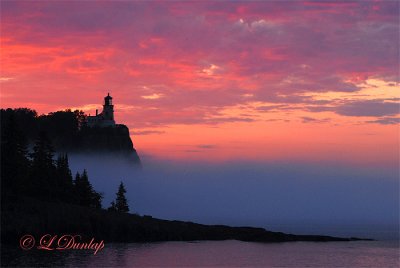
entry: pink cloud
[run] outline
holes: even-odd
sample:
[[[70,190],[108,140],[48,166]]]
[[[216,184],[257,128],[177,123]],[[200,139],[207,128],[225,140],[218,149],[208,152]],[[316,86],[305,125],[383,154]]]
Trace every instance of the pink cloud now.
[[[133,119],[144,124],[204,122],[207,114],[216,114],[226,106],[244,103],[249,100],[242,95],[252,93],[252,101],[262,101],[288,103],[288,98],[282,99],[281,94],[292,96],[290,102],[307,105],[307,101],[297,95],[307,92],[341,91],[346,92],[359,91],[357,84],[370,77],[376,77],[388,81],[398,80],[398,47],[399,43],[398,2],[383,1],[327,2],[307,1],[303,2],[195,2],[191,3],[135,2],[101,2],[2,2],[1,16],[3,75],[16,78],[1,85],[6,94],[3,102],[12,104],[35,103],[42,105],[49,103],[54,107],[76,106],[95,103],[101,99],[105,91],[110,90],[123,104],[141,107],[141,111],[131,115]],[[175,118],[182,110],[187,111],[182,119]],[[163,98],[142,98],[156,94]]]

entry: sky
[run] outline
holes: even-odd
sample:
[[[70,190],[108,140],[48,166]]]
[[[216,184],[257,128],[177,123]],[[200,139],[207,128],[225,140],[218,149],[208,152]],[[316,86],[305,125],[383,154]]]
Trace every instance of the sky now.
[[[79,109],[93,115],[100,108],[108,91],[114,99],[116,121],[127,125],[138,153],[158,158],[219,162],[232,160],[300,162],[315,163],[327,162],[366,167],[397,167],[399,159],[399,35],[399,1],[211,1],[169,2],[97,1],[1,1],[1,70],[0,83],[2,108],[28,107],[37,110],[39,114],[66,109]]]
[[[258,226],[277,231],[385,238],[398,237],[399,201],[399,40],[399,1],[359,1],[31,1],[1,1],[0,34],[0,108],[29,107],[41,114],[67,109],[80,109],[93,116],[108,92],[113,98],[116,121],[129,127],[132,140],[142,160],[144,170],[138,171],[113,157],[70,155],[70,163],[73,173],[86,169],[95,189],[103,193],[103,207],[109,205],[121,180],[125,182],[130,211],[161,218],[195,221],[201,223]]]

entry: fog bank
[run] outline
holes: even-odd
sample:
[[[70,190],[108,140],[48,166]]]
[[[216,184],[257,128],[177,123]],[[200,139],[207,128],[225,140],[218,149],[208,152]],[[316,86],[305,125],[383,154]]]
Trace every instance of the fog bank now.
[[[103,207],[107,207],[114,198],[120,181],[124,182],[131,212],[166,219],[185,220],[208,224],[220,224],[258,226],[277,231],[304,233],[321,233],[335,235],[357,235],[372,234],[376,238],[392,238],[398,233],[399,203],[398,191],[399,185],[397,169],[354,168],[342,166],[323,164],[288,163],[268,162],[262,163],[235,161],[221,163],[179,162],[158,160],[147,157],[142,159],[143,167],[140,171],[129,163],[116,157],[75,155],[70,155],[70,166],[74,173],[86,168],[91,182],[96,190],[104,193]]]

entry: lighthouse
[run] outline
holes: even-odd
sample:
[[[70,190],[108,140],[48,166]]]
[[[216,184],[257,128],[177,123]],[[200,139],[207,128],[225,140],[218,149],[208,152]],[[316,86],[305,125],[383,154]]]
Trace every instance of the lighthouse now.
[[[106,97],[104,97],[103,111],[99,114],[98,115],[98,110],[96,110],[96,115],[94,116],[90,116],[90,114],[87,118],[87,126],[92,127],[115,127],[114,114],[114,107],[113,103],[112,98],[109,93],[108,93]]]
[[[104,98],[103,113],[102,111],[104,120],[109,120],[114,121],[114,112],[113,107],[114,107],[112,103],[112,98],[109,94]],[[114,123],[115,125],[115,122]]]

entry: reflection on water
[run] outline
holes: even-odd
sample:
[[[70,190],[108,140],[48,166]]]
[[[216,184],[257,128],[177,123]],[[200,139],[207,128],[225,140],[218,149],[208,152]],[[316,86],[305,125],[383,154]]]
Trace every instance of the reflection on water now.
[[[185,266],[244,267],[248,266],[269,267],[273,266],[286,267],[304,267],[308,266],[319,267],[399,267],[399,245],[397,241],[387,242],[378,241],[368,242],[364,241],[354,242],[330,242],[326,243],[310,242],[298,242],[270,244],[232,241],[177,242],[114,244],[106,244],[105,248],[95,256],[92,251],[53,251],[49,252],[37,250],[24,251],[16,248],[2,247],[2,266],[15,266],[58,267],[62,266],[71,267],[131,267],[162,266],[166,267],[177,266]]]

